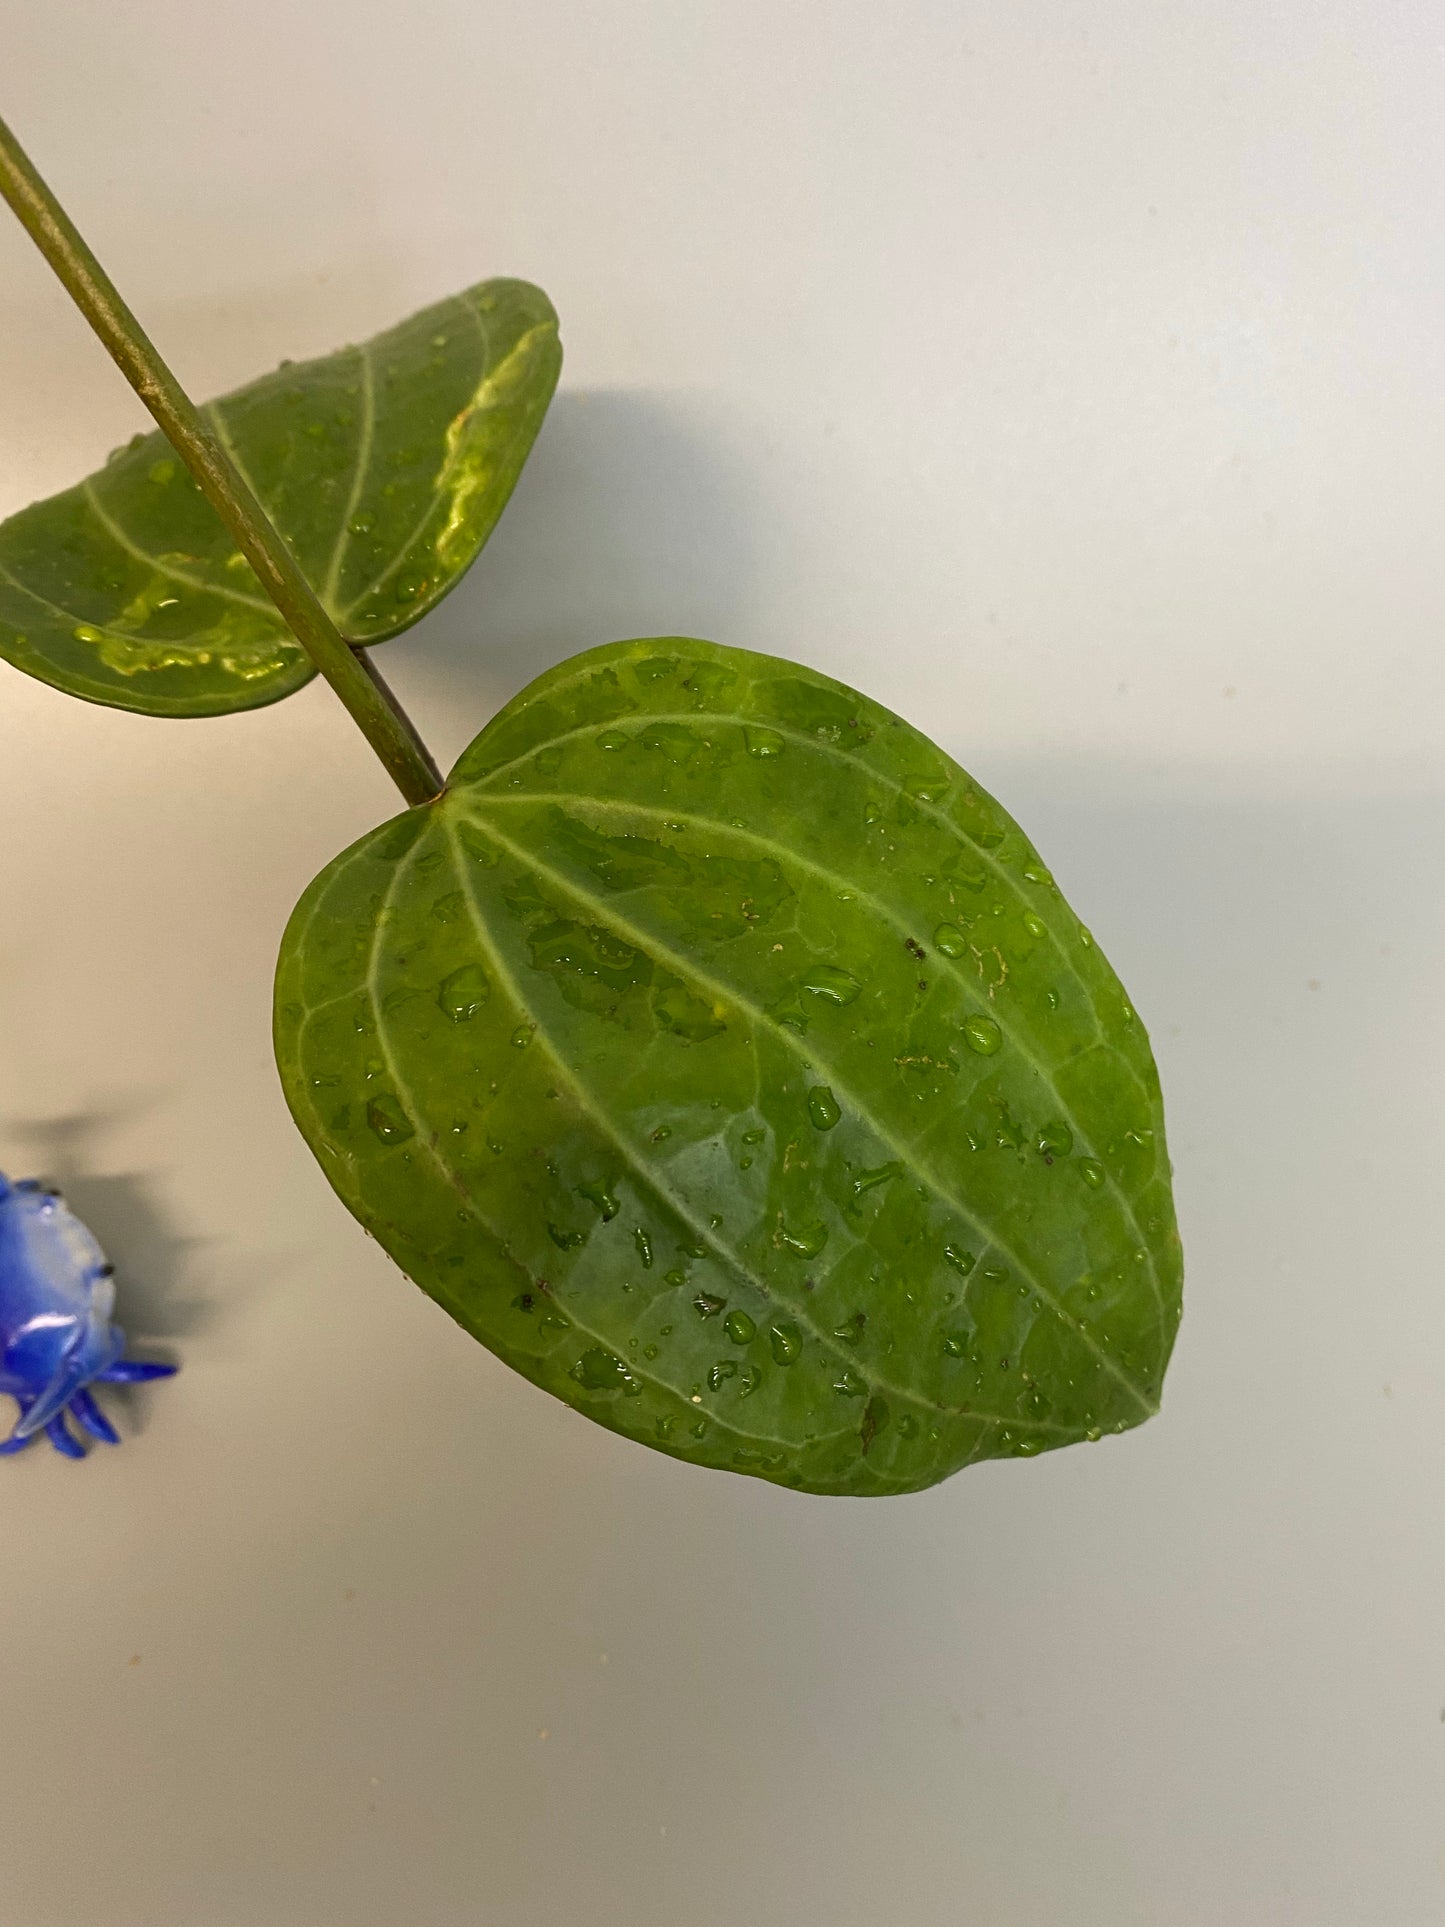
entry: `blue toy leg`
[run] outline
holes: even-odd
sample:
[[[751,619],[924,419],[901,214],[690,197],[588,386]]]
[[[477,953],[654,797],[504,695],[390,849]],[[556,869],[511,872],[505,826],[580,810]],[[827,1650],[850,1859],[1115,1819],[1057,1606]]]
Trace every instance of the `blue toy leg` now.
[[[0,1455],[12,1455],[21,1451],[34,1442],[34,1435],[27,1434],[21,1437],[10,1436],[0,1446]],[[18,1410],[17,1423],[22,1420],[35,1403],[34,1397],[15,1395]]]
[[[85,1449],[70,1433],[66,1427],[63,1415],[57,1415],[44,1428],[46,1435],[56,1450],[69,1458],[79,1460],[86,1456]]]
[[[177,1365],[149,1361],[123,1360],[118,1361],[95,1375],[95,1382],[126,1383],[142,1383],[173,1375],[180,1369]]]
[[[69,1408],[70,1413],[91,1436],[102,1442],[117,1445],[121,1442],[119,1434],[88,1391],[82,1389],[72,1398]]]

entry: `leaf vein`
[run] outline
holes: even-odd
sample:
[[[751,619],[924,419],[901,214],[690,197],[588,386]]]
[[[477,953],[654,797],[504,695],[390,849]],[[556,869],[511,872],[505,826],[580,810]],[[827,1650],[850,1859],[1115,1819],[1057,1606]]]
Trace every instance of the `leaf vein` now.
[[[190,574],[151,552],[132,538],[114,516],[101,503],[95,490],[93,478],[86,478],[80,487],[96,519],[119,548],[159,575],[182,586],[265,613],[278,621],[274,605],[267,600]]]
[[[362,421],[350,490],[342,510],[322,598],[328,611],[335,615],[335,599],[345,561],[352,540],[350,525],[356,513],[369,472],[374,445],[376,419],[374,363],[371,342],[362,343],[358,351],[361,365]]]
[[[436,514],[439,506],[435,492],[446,472],[447,460],[445,455],[432,484],[433,493],[420,517],[384,567],[380,569],[367,586],[337,617],[339,623],[347,623],[358,609],[386,583],[403,564],[426,527]],[[487,367],[488,335],[482,318],[474,302],[459,296],[452,298],[476,324],[481,342],[481,360],[477,384],[473,391],[474,399],[488,378]],[[523,339],[529,339],[533,329]]]

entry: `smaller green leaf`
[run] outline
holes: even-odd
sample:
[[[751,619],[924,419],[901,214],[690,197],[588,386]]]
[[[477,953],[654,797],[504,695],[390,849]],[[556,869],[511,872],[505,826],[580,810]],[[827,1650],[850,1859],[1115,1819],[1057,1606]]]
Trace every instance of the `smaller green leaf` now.
[[[363,345],[276,370],[203,410],[344,635],[367,644],[388,639],[412,625],[459,581],[481,550],[509,497],[554,392],[562,358],[555,313],[543,292],[522,281],[493,279],[425,310]],[[222,525],[160,432],[138,436],[94,476],[0,524],[0,655],[36,678],[87,700],[153,715],[204,716],[263,706],[297,690],[316,673]]]

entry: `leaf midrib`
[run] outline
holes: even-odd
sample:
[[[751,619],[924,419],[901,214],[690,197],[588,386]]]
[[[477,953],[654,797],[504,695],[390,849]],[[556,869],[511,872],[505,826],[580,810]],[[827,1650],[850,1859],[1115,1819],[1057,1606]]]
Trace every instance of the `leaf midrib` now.
[[[632,1170],[635,1179],[734,1272],[769,1302],[778,1302],[771,1287],[728,1242],[721,1239],[663,1179],[659,1177],[597,1107],[581,1077],[557,1047],[542,1020],[523,995],[514,973],[502,954],[473,890],[470,870],[456,846],[455,832],[447,825],[454,866],[476,932],[518,1013],[535,1026],[536,1033],[594,1126],[614,1144]],[[857,1369],[873,1387],[939,1415],[989,1425],[1034,1424],[945,1403],[891,1381],[851,1352],[846,1352],[810,1319],[804,1307],[788,1299],[785,1306],[808,1330],[824,1352],[845,1367]],[[1038,1429],[1073,1434],[1078,1428],[1042,1425]]]
[[[633,945],[660,960],[700,988],[726,1000],[750,1021],[771,1032],[790,1055],[800,1055],[796,1037],[761,1007],[653,934],[632,923],[615,909],[492,825],[464,812],[473,826],[508,850],[521,864],[547,877]],[[821,1052],[812,1049],[807,1058],[825,1072],[836,1091],[844,1093],[854,1114],[867,1124],[877,1138],[920,1176],[937,1198],[981,1230],[987,1230],[994,1247],[1013,1262],[1058,1319],[1151,1416],[1158,1409],[1108,1351],[1067,1312],[1058,1296],[1019,1258],[1016,1252],[933,1172],[916,1151],[898,1141],[849,1087],[841,1073],[829,1065]]]

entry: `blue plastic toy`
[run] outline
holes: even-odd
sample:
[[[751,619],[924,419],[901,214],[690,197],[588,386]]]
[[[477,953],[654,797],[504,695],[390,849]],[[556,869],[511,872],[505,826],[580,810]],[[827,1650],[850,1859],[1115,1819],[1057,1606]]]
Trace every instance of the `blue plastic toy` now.
[[[85,1458],[86,1450],[66,1426],[67,1413],[92,1438],[117,1445],[121,1438],[87,1388],[96,1382],[135,1383],[173,1375],[176,1366],[125,1359],[126,1335],[111,1319],[115,1292],[111,1267],[93,1236],[56,1191],[30,1179],[12,1183],[0,1173],[0,1392],[17,1399],[20,1416],[9,1438],[0,1444],[0,1455],[20,1451],[43,1432],[57,1450],[71,1459]]]

